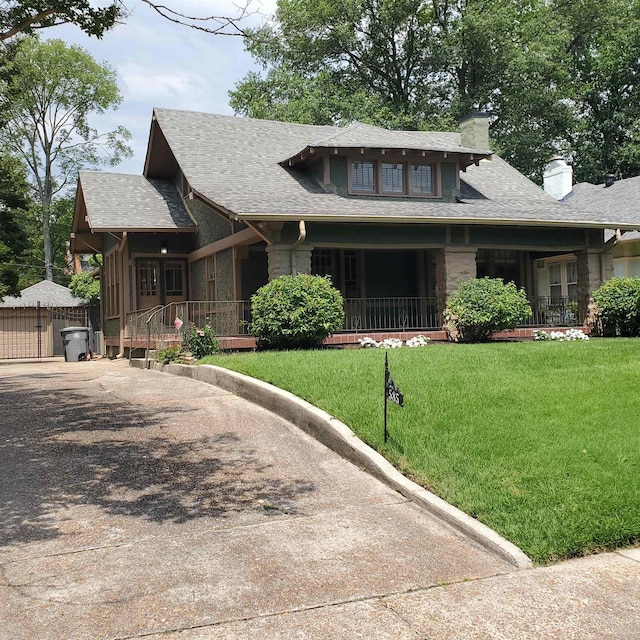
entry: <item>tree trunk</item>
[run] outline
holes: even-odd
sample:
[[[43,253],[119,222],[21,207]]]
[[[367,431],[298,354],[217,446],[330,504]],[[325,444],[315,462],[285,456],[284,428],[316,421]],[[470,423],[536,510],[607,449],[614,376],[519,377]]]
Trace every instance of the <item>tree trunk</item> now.
[[[53,266],[50,227],[50,213],[49,206],[45,205],[43,208],[43,230],[44,250],[45,276],[46,280],[53,281]]]

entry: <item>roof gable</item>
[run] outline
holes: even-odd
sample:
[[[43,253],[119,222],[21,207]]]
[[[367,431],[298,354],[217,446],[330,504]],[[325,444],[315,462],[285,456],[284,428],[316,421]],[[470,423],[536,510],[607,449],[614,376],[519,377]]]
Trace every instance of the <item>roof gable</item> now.
[[[158,230],[177,230],[194,231],[196,226],[189,216],[179,193],[171,181],[154,178],[114,173],[81,171],[79,177],[79,183],[89,225],[92,231]]]

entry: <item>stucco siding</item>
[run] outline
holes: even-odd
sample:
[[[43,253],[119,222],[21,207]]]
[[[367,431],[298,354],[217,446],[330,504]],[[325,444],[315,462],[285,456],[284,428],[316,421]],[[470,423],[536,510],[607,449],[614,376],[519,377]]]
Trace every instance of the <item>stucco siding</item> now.
[[[207,279],[206,258],[192,262],[190,265],[190,300],[207,300]]]
[[[216,254],[216,291],[218,300],[235,300],[234,287],[233,262],[233,249],[227,249]]]

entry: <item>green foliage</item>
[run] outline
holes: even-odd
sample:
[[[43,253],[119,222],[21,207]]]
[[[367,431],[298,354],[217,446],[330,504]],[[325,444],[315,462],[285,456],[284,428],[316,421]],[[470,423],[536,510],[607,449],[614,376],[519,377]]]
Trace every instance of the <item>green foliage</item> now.
[[[343,302],[340,292],[332,286],[329,278],[305,274],[280,276],[259,289],[252,298],[252,320],[250,328],[252,334],[257,337],[261,346],[281,349],[317,347],[323,339],[342,328],[344,319]]]
[[[626,277],[614,277],[607,281],[592,293],[598,308],[598,317],[606,334],[633,337],[640,337],[640,278]]]
[[[92,276],[90,272],[82,272],[73,276],[69,285],[70,290],[75,297],[82,298],[93,304],[98,304],[100,297],[100,283],[99,279]]]
[[[253,72],[237,84],[230,101],[235,111],[247,116],[319,124],[344,123],[356,120],[391,128],[455,130],[457,118],[482,109],[489,114],[494,149],[530,178],[540,182],[543,166],[556,151],[573,160],[575,180],[601,182],[606,171],[626,178],[640,173],[640,84],[636,80],[640,71],[640,4],[635,0],[574,0],[570,2],[538,0],[370,0],[279,0],[274,22],[251,32],[245,46],[266,71],[262,76]]]
[[[24,210],[29,204],[27,192],[28,185],[24,168],[16,158],[6,155],[0,155],[0,301],[4,296],[17,294],[20,288],[18,285],[20,269],[17,265],[28,246],[28,238],[22,227],[21,219],[24,215]]]
[[[199,328],[194,325],[185,330],[183,337],[183,347],[187,350],[198,360],[208,355],[214,354],[220,351],[220,346],[213,329],[208,323],[205,327]]]
[[[89,35],[101,37],[105,31],[113,27],[117,20],[124,16],[124,7],[121,2],[115,1],[105,7],[95,7],[93,3],[87,0],[4,0],[0,5],[0,41],[7,40],[21,33],[27,33],[61,24],[71,23],[76,25]]]
[[[131,136],[122,126],[113,131],[101,134],[89,124],[91,114],[100,114],[119,105],[121,98],[117,85],[115,71],[105,64],[98,64],[82,47],[68,46],[61,40],[49,40],[42,43],[33,35],[20,41],[10,48],[11,58],[3,61],[2,77],[6,80],[0,107],[5,124],[0,130],[0,143],[22,160],[29,169],[33,189],[37,196],[42,222],[45,274],[47,279],[53,278],[52,227],[52,203],[68,186],[76,183],[78,169],[88,167],[96,167],[106,164],[114,165],[132,153],[126,142]]]
[[[22,261],[26,265],[21,268],[19,284],[21,289],[32,285],[46,278],[44,239],[43,231],[45,214],[43,208],[39,203],[32,203],[21,217],[21,225],[28,238],[28,246],[23,255]],[[74,199],[70,197],[59,197],[52,202],[48,210],[48,216],[52,271],[54,280],[65,285],[69,282],[63,282],[63,273],[68,268],[67,255],[67,248],[71,231],[74,205]]]
[[[465,342],[486,342],[494,332],[513,329],[521,322],[533,314],[524,290],[519,290],[513,282],[505,283],[499,278],[493,279],[486,277],[461,283],[458,289],[448,298],[445,313],[445,327],[453,339]]]
[[[158,350],[155,355],[155,360],[163,364],[178,363],[182,363],[183,357],[182,350],[180,346],[169,346],[165,348]]]

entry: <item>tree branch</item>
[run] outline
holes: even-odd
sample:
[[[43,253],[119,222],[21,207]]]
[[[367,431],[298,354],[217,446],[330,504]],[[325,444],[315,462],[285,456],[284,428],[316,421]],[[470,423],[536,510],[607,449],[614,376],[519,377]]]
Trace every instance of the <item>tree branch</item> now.
[[[247,0],[243,6],[236,5],[238,12],[238,16],[220,16],[216,15],[206,16],[194,16],[182,13],[165,5],[149,0],[140,0],[153,9],[163,17],[171,22],[192,28],[196,30],[215,35],[222,35],[248,37],[248,33],[246,29],[242,28],[239,23],[253,15],[264,15],[257,11],[250,11],[249,8],[252,0]]]

